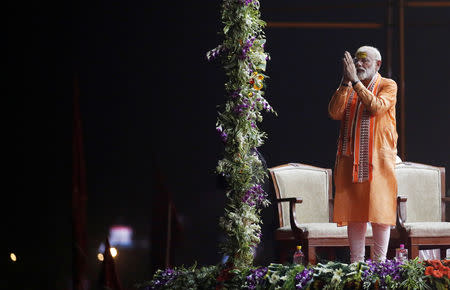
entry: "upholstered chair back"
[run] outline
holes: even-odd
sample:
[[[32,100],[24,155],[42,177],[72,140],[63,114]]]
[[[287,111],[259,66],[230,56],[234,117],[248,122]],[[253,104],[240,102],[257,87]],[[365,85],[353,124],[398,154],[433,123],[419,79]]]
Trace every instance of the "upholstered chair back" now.
[[[318,223],[329,222],[329,195],[331,191],[331,170],[295,163],[279,166],[271,169],[272,178],[274,179],[275,190],[278,198],[299,197],[303,199],[303,203],[296,205],[296,218],[299,223]],[[280,213],[280,226],[290,226],[289,213],[289,202],[283,202],[278,204]]]
[[[395,169],[398,186],[398,195],[405,196],[407,197],[406,208],[407,222],[440,222],[442,217],[441,199],[442,195],[442,178],[440,168],[432,166],[407,162],[397,164]]]

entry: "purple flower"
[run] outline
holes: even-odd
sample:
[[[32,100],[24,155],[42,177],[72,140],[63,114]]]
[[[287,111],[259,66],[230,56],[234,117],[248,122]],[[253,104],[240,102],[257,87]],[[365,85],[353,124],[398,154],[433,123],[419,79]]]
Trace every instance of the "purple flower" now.
[[[231,96],[233,98],[237,98],[240,94],[240,89],[238,89],[234,91]]]
[[[228,140],[227,139],[228,136],[226,132],[222,132],[221,135],[222,140],[224,143]]]
[[[301,289],[306,286],[307,283],[312,279],[313,275],[313,269],[304,269],[303,271],[298,273],[295,278],[295,285],[296,289]]]
[[[254,37],[251,38],[246,40],[246,42],[242,49],[242,54],[240,55],[240,59],[244,60],[247,56],[248,51],[249,53],[251,46],[252,48],[254,41],[257,39]]]
[[[221,53],[225,51],[225,47],[222,45],[220,45],[215,48],[207,52],[206,57],[208,61],[211,61],[218,57]]]
[[[251,3],[252,5],[253,0],[240,0],[240,2],[246,6],[250,5]]]
[[[222,130],[222,129],[220,126],[216,128],[216,130],[220,135],[221,138],[224,143],[228,140],[227,139],[228,136],[226,132]]]
[[[172,269],[168,268],[164,271],[158,270],[155,274],[150,286],[148,286],[148,290],[154,290],[163,288],[165,286],[178,276],[178,272]]]
[[[246,285],[248,289],[256,289],[257,285],[261,283],[263,281],[264,277],[267,273],[268,272],[268,268],[266,267],[262,267],[252,270],[250,270],[250,274],[246,276]]]
[[[362,275],[363,280],[370,281],[374,277],[379,278],[380,288],[384,288],[388,287],[386,280],[386,277],[391,277],[394,281],[398,281],[401,277],[402,267],[401,268],[402,262],[395,260],[387,260],[383,262],[376,262],[369,260],[367,262],[369,269],[365,270]]]
[[[267,194],[262,188],[260,184],[252,186],[249,190],[248,189],[242,199],[243,202],[249,204],[247,205],[253,206],[258,205],[258,206],[262,205],[267,198]]]
[[[242,98],[241,101],[242,102],[241,104],[237,104],[234,108],[234,112],[238,114],[238,115],[242,115],[244,111],[245,110],[246,110],[250,107],[249,102],[250,101],[246,98]]]
[[[265,101],[262,101],[263,109],[267,111],[271,111],[272,109],[272,108],[267,101],[263,100]]]

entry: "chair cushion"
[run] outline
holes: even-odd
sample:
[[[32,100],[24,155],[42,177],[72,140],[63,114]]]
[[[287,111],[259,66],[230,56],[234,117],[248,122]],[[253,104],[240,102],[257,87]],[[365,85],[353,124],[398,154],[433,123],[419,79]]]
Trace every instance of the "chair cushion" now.
[[[347,238],[347,226],[338,227],[336,223],[305,223],[299,225],[303,230],[308,231],[308,238]],[[367,229],[366,237],[372,237],[372,229],[369,222]],[[286,226],[278,229],[278,231],[291,231],[291,226]]]
[[[405,223],[406,228],[410,233],[410,237],[450,237],[450,222],[414,222],[412,223]]]

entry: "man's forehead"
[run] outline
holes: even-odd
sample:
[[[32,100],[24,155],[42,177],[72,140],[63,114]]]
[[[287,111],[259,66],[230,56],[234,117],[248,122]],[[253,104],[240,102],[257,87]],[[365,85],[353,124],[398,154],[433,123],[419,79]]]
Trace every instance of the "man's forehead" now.
[[[367,58],[368,55],[367,52],[361,51],[357,51],[355,55],[357,57],[355,58],[362,59]]]

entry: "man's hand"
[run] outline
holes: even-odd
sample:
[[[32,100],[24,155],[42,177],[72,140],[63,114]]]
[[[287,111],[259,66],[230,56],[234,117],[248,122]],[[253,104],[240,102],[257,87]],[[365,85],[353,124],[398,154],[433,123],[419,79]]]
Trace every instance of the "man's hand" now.
[[[357,82],[358,80],[356,68],[354,64],[353,60],[349,52],[347,51],[346,50],[344,55],[343,62],[343,72],[344,80],[342,81],[346,82],[350,81],[353,82]]]

